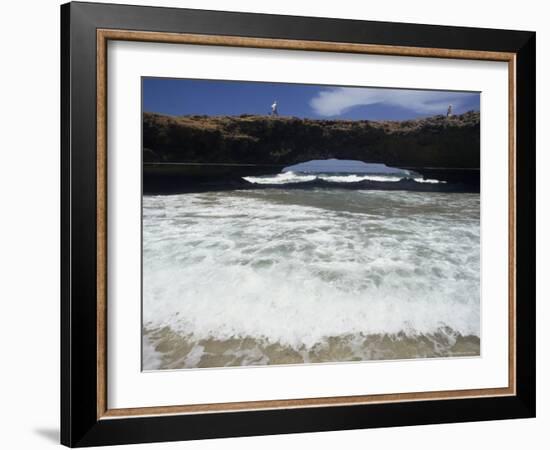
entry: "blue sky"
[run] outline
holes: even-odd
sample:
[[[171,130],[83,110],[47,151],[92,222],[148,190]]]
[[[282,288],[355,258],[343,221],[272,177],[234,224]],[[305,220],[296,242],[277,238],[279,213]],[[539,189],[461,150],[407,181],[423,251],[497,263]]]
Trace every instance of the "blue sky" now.
[[[279,115],[318,119],[402,120],[441,114],[445,114],[449,104],[453,104],[453,112],[457,114],[470,110],[480,110],[480,93],[466,92],[344,87],[278,83],[158,78],[143,78],[143,111],[174,115],[213,115],[268,114],[273,101],[277,99]]]
[[[408,171],[402,169],[390,167],[380,163],[366,163],[361,161],[349,160],[328,159],[326,160],[313,160],[306,162],[300,163],[284,168],[282,172],[291,171],[295,172],[326,173],[334,172],[349,173],[367,173],[386,174],[405,175],[409,173]]]

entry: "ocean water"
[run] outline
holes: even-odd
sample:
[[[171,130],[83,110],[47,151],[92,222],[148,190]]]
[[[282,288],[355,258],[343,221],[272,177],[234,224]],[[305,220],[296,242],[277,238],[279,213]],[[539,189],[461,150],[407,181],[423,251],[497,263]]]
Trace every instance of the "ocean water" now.
[[[479,194],[339,189],[339,184],[364,175],[353,174],[318,175],[285,173],[270,177],[274,188],[143,197],[143,370],[256,365],[475,356],[480,354],[480,261]],[[285,186],[298,177],[331,177],[335,188],[289,189]],[[395,175],[372,175],[394,183]]]
[[[321,180],[336,183],[354,183],[363,181],[396,182],[402,180],[405,176],[398,174],[391,174],[339,173],[303,173],[288,171],[275,175],[262,176],[254,177],[244,177],[245,180],[255,184],[259,184],[282,185],[295,183],[312,182],[316,180]],[[435,184],[442,183],[446,182],[433,179],[425,179],[420,176],[411,176],[409,177],[418,183],[426,183]]]

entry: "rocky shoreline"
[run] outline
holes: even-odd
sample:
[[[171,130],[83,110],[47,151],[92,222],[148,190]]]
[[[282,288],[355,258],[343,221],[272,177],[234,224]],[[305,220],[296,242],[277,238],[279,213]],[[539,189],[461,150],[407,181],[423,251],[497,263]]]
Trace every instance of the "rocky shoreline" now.
[[[288,117],[258,116],[170,116],[145,112],[143,116],[143,132],[144,192],[180,191],[185,192],[194,185],[216,185],[228,187],[240,183],[243,176],[254,176],[280,173],[284,167],[315,159],[350,159],[412,170],[426,177],[445,181],[459,189],[466,185],[471,190],[479,190],[480,112],[472,112],[451,117],[439,116],[407,121],[317,120]]]

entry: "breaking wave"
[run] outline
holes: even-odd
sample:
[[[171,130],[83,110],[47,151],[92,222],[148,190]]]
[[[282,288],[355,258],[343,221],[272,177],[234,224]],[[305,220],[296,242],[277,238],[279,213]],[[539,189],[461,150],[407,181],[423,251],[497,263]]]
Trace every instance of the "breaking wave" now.
[[[472,355],[479,354],[480,319],[479,276],[479,195],[326,189],[295,191],[273,189],[147,197],[143,200],[143,289],[144,369],[339,361]],[[308,176],[286,172],[274,178],[289,180]]]
[[[245,180],[251,183],[266,185],[282,185],[296,183],[306,183],[321,180],[333,183],[356,183],[364,181],[370,181],[394,183],[402,180],[409,179],[419,183],[426,183],[437,184],[446,182],[433,179],[425,179],[421,177],[412,177],[393,174],[358,174],[318,173],[305,173],[287,171],[274,175],[256,176],[244,177]]]

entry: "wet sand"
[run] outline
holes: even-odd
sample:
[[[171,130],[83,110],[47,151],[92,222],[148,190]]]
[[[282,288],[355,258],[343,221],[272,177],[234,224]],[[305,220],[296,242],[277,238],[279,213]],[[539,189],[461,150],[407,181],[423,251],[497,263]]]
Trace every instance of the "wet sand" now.
[[[249,338],[233,338],[225,340],[208,339],[194,340],[192,336],[181,336],[167,327],[157,329],[143,329],[144,345],[155,351],[155,357],[144,361],[144,370],[227,367],[236,366],[305,364],[318,363],[384,360],[396,360],[447,357],[471,357],[480,355],[480,338],[474,335],[464,336],[449,329],[442,329],[436,333],[424,335],[410,335],[399,333],[395,335],[379,334],[331,337],[309,349],[304,347],[297,349],[268,341]]]

